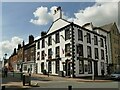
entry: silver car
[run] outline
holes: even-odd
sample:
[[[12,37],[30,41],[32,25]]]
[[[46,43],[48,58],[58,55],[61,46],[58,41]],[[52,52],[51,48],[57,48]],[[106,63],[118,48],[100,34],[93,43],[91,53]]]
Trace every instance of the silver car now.
[[[119,71],[115,72],[110,75],[111,79],[120,80],[120,71],[118,72]]]

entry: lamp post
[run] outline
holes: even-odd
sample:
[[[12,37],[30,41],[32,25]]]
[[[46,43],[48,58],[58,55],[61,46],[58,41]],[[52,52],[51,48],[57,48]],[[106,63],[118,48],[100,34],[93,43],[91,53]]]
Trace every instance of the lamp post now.
[[[5,55],[4,60],[4,67],[6,63],[6,61],[7,53],[3,54]]]

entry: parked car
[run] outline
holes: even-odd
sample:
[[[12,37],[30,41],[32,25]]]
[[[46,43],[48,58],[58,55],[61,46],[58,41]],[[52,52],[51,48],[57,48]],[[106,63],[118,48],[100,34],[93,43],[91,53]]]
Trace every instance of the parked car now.
[[[116,80],[120,80],[120,71],[119,71],[112,73],[110,76],[110,78]]]

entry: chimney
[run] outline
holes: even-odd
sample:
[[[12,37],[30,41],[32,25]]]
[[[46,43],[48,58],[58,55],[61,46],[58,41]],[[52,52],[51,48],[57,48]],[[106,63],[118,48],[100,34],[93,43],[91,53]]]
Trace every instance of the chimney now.
[[[21,47],[21,44],[18,44],[18,51]]]
[[[14,50],[13,54],[16,54],[16,48],[14,48]]]
[[[34,41],[34,39],[33,35],[29,35],[29,43],[33,43]]]
[[[62,18],[62,10],[60,6],[55,10],[54,11],[54,15],[53,20],[56,21],[58,19]]]
[[[41,32],[41,37],[45,36],[47,33],[44,31]]]
[[[22,43],[23,47],[24,45],[24,40]]]

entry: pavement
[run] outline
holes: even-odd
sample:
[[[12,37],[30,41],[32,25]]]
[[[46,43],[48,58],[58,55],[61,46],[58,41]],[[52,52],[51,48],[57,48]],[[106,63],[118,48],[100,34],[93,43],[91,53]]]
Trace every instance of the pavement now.
[[[73,81],[86,82],[111,82],[113,80],[109,80],[105,78],[107,77],[96,77],[95,80],[93,80],[90,78],[72,78],[66,77],[54,76],[50,75],[49,78],[47,75],[37,74],[32,74],[32,77],[45,79],[49,81],[59,81],[57,80],[62,81]]]
[[[27,86],[23,86],[23,83],[21,79],[19,74],[21,73],[14,74],[14,75],[13,77],[13,73],[9,73],[8,76],[9,77],[2,78],[2,82],[1,86],[5,86],[7,88],[11,87],[14,88],[26,88],[39,87],[39,83],[42,83],[44,87],[45,83],[50,83],[48,82],[53,83],[57,84],[56,83],[56,81],[61,83],[65,82],[63,83],[68,82],[73,82],[73,83],[70,84],[74,84],[74,82],[79,82],[83,83],[81,82],[113,82],[110,80],[102,80],[99,78],[98,80],[96,77],[96,80],[87,79],[77,78],[71,78],[65,77],[53,76],[49,76],[49,77],[46,75],[36,74],[32,74],[31,77],[31,86],[25,85]]]

